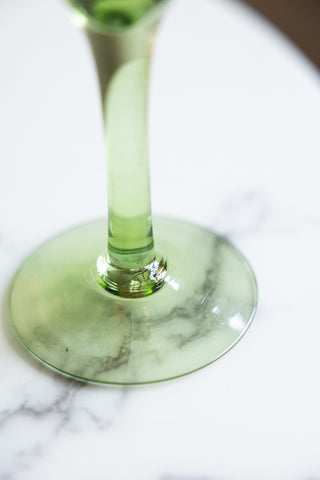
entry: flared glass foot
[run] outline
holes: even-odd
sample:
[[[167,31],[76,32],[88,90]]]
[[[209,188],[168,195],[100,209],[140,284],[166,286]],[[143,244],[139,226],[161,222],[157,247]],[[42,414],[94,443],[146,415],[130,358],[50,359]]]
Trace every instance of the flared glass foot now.
[[[157,292],[142,298],[123,298],[110,293],[100,286],[96,265],[97,259],[105,248],[107,222],[103,220],[77,227],[50,240],[29,257],[16,275],[12,288],[10,301],[12,322],[20,340],[32,354],[49,366],[67,375],[87,381],[110,384],[139,384],[162,381],[181,376],[206,366],[228,351],[246,331],[255,313],[257,298],[256,282],[252,271],[244,258],[228,241],[210,231],[190,224],[169,219],[157,219],[153,220],[156,250],[167,260],[167,273],[164,284]]]

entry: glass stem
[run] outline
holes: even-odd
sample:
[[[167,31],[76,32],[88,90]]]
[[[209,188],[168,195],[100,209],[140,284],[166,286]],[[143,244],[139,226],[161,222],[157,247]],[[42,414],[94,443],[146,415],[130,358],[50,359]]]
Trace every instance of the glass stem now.
[[[108,290],[124,297],[144,296],[158,289],[164,281],[166,265],[164,259],[156,259],[152,228],[148,152],[148,124],[147,119],[148,97],[149,62],[147,58],[151,30],[143,28],[133,30],[121,35],[110,35],[88,32],[89,38],[96,62],[104,108],[108,190],[108,240],[106,252],[98,258],[97,267],[103,286]]]
[[[152,229],[149,174],[147,128],[148,60],[142,59],[130,62],[121,67],[114,76],[110,86],[106,101],[106,144],[109,212],[108,249],[110,261],[121,268],[138,269],[152,262],[155,256]]]
[[[89,42],[95,63],[99,82],[102,103],[103,109],[105,106],[105,100],[110,81],[116,71],[123,65],[135,59],[148,57],[150,50],[150,43],[155,25],[154,22],[147,27],[143,25],[139,29],[138,27],[119,33],[100,32],[91,30],[86,31],[87,38]]]

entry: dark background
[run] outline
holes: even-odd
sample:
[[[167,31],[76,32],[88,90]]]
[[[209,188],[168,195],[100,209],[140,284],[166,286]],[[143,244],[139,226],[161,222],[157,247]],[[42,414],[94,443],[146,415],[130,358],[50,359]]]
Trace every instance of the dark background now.
[[[320,70],[320,0],[243,0],[248,4],[256,9],[278,27],[299,46],[316,65]]]

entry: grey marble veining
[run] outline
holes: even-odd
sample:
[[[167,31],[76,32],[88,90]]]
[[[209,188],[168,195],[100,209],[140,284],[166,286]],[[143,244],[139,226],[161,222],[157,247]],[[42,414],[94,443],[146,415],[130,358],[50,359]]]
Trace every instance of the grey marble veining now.
[[[16,438],[15,451],[1,459],[1,474],[10,478],[10,472],[14,471],[23,478],[24,468],[32,469],[39,459],[45,457],[51,449],[55,447],[66,434],[76,435],[89,430],[107,432],[114,427],[125,406],[128,393],[126,389],[109,391],[108,398],[103,399],[103,405],[96,401],[94,388],[72,380],[52,379],[56,385],[54,389],[47,380],[43,382],[51,387],[53,395],[44,399],[42,394],[39,398],[39,379],[35,379],[24,386],[20,401],[14,408],[0,409],[0,436],[9,438],[13,434]],[[16,436],[14,432],[23,432],[26,427],[29,433],[26,437],[20,435]],[[28,425],[33,425],[30,431]],[[7,451],[4,447],[2,451]]]
[[[154,218],[154,225],[159,251],[167,251],[168,273],[164,286],[155,294],[139,299],[123,299],[104,291],[96,281],[95,261],[105,237],[105,220],[99,221],[70,231],[46,244],[26,261],[15,280],[10,303],[13,324],[21,340],[33,354],[45,363],[65,373],[88,381],[118,384],[137,384],[155,382],[177,377],[204,367],[228,351],[242,336],[252,320],[256,306],[256,283],[250,268],[237,250],[224,239],[208,231],[183,222]],[[56,249],[63,252],[60,259],[55,256]],[[79,246],[75,249],[76,238],[81,238]]]
[[[0,338],[0,480],[52,480],[63,479],[94,480],[316,480],[320,478],[319,312],[320,230],[319,189],[319,75],[282,36],[236,2],[216,0],[177,0],[164,26],[156,48],[151,94],[150,129],[151,170],[154,212],[206,225],[231,239],[251,262],[258,279],[260,299],[258,314],[248,332],[235,348],[210,367],[187,377],[167,383],[136,388],[99,387],[73,381],[51,372],[31,358],[16,340],[8,322],[7,293],[13,273],[25,255],[49,235],[92,218],[102,217],[106,212],[105,179],[98,96],[88,54],[81,33],[71,27],[63,5],[55,0],[24,2],[4,2],[0,7],[0,54],[2,74],[0,78],[1,170],[0,180],[1,256],[0,283],[2,304]],[[196,331],[189,331],[187,336],[172,339],[186,346]],[[203,287],[196,293],[207,307]],[[189,310],[187,301],[176,314]],[[197,317],[199,329],[206,328]]]

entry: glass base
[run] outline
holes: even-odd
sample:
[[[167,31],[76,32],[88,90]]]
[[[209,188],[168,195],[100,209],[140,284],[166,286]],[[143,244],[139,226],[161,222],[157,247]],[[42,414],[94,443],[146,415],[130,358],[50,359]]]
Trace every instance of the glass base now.
[[[162,381],[181,376],[199,369],[211,363],[232,348],[246,331],[254,315],[257,301],[257,289],[254,274],[241,254],[225,239],[203,228],[171,219],[156,218],[153,222],[156,249],[167,260],[168,270],[164,285],[156,292],[146,297],[130,299],[117,296],[108,292],[99,285],[96,264],[97,259],[104,250],[107,236],[107,221],[102,220],[83,225],[68,231],[48,241],[27,259],[18,272],[13,283],[10,300],[12,322],[20,340],[32,354],[49,366],[62,373],[85,381],[112,384],[141,384]]]

